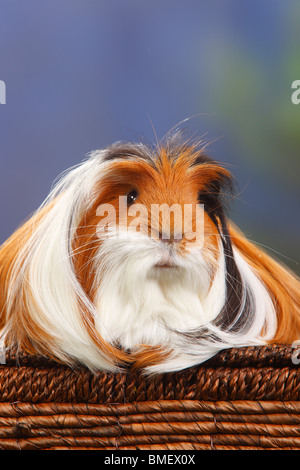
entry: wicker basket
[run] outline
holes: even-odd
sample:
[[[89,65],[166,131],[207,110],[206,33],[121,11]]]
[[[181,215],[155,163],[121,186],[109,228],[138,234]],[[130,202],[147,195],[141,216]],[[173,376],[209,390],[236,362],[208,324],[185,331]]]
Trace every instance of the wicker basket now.
[[[83,367],[75,370],[40,357],[8,354],[4,365],[0,365],[0,449],[99,449],[114,450],[119,449],[178,450],[225,449],[300,449],[300,370],[292,359],[293,350],[289,347],[273,346],[225,350],[205,364],[178,373],[166,374],[149,379],[138,373],[94,374]]]

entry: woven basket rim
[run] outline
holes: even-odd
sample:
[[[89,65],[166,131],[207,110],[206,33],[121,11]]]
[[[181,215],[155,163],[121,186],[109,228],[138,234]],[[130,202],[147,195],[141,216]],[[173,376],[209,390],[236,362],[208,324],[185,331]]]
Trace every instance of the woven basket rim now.
[[[13,402],[17,401],[35,403],[63,402],[70,403],[128,403],[158,400],[204,400],[208,401],[231,400],[300,400],[300,369],[292,360],[293,348],[279,345],[274,346],[252,347],[224,350],[206,363],[178,372],[148,377],[137,371],[126,371],[115,373],[100,372],[94,373],[82,366],[74,369],[39,356],[32,356],[22,353],[8,352],[5,364],[0,365],[0,402]]]
[[[225,349],[216,354],[215,356],[201,364],[178,372],[166,373],[169,374],[183,374],[187,370],[195,370],[201,367],[219,367],[223,366],[232,367],[245,367],[252,366],[261,367],[272,366],[276,367],[297,366],[292,359],[293,354],[296,350],[292,346],[276,344],[277,345],[255,346],[249,346]],[[5,367],[12,366],[44,367],[51,368],[62,367],[71,368],[59,362],[42,355],[34,354],[29,354],[25,352],[14,349],[7,349],[5,353],[5,363],[1,365]],[[82,365],[72,366],[72,369],[87,369]],[[124,373],[128,373],[128,370],[124,369]]]

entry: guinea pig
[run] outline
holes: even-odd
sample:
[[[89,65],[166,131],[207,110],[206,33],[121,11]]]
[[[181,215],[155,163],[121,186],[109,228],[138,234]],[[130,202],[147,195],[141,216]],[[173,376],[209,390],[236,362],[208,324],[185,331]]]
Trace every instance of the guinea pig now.
[[[209,158],[198,142],[180,143],[173,135],[163,144],[152,146],[141,143],[117,143],[103,150],[92,152],[85,161],[64,173],[58,181],[47,198],[34,215],[3,244],[0,250],[0,338],[4,348],[13,348],[31,354],[40,354],[70,366],[83,365],[93,370],[115,371],[136,368],[148,374],[176,371],[200,364],[226,348],[277,343],[288,344],[300,338],[300,279],[247,239],[226,216],[225,204],[233,190],[233,176],[224,166]]]

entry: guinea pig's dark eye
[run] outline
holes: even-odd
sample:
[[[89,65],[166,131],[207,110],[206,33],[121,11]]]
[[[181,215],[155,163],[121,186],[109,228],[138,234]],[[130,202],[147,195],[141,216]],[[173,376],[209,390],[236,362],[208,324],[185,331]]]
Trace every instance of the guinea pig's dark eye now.
[[[134,189],[130,191],[127,195],[127,204],[130,205],[134,203],[138,196],[138,194],[137,190]]]

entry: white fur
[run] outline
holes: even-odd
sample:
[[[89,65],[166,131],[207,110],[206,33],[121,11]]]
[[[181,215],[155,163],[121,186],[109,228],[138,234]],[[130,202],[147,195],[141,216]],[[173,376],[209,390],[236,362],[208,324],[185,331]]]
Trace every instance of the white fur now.
[[[104,235],[94,262],[97,295],[94,305],[90,302],[77,279],[71,259],[72,252],[71,243],[82,215],[87,211],[97,196],[93,193],[96,181],[101,188],[101,179],[110,163],[103,162],[103,152],[95,152],[83,163],[65,174],[52,191],[45,204],[57,198],[53,207],[38,226],[16,262],[10,279],[7,302],[7,313],[15,307],[19,294],[29,288],[30,295],[24,300],[35,322],[54,338],[49,348],[61,359],[67,362],[78,361],[93,369],[115,370],[115,365],[95,345],[87,332],[80,315],[78,304],[79,298],[94,319],[97,330],[105,340],[111,343],[118,342],[126,349],[136,350],[140,344],[162,345],[172,353],[166,362],[147,368],[150,373],[182,369],[202,362],[224,348],[254,344],[262,344],[276,332],[276,317],[271,299],[264,286],[235,248],[234,255],[244,283],[251,292],[255,319],[250,328],[238,334],[221,331],[212,324],[224,305],[226,292],[224,258],[221,247],[218,268],[215,273],[212,264],[203,255],[202,251],[193,249],[183,257],[174,252],[166,254],[167,244],[149,238],[135,232],[126,233],[121,231],[119,237]],[[203,326],[218,336],[219,341],[191,340],[181,333],[196,330]],[[166,255],[172,256],[177,266],[169,269],[159,269],[154,266]],[[9,321],[0,336],[3,341],[11,326]],[[260,331],[265,325],[265,336],[260,338]]]
[[[175,268],[163,269],[154,266],[165,256],[165,251],[169,249],[166,243],[158,242],[135,232],[118,239],[114,238],[104,240],[98,254],[99,266],[104,258],[105,262],[99,269],[99,285],[96,305],[99,316],[99,330],[105,339],[107,331],[126,348],[131,349],[140,344],[160,345],[168,343],[170,339],[170,329],[178,329],[183,331],[193,329],[214,317],[216,313],[211,308],[204,309],[203,300],[207,299],[207,295],[210,285],[210,273],[200,252],[196,253],[186,259],[174,254]]]

